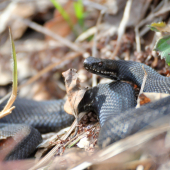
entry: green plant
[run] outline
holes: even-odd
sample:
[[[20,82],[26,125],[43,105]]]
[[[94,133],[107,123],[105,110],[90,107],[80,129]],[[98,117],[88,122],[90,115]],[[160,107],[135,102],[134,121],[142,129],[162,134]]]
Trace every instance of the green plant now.
[[[83,31],[85,27],[84,26],[84,19],[85,15],[84,10],[83,1],[81,0],[77,0],[77,2],[74,2],[74,8],[75,14],[78,20],[78,23],[82,29]],[[76,35],[77,35],[77,31],[76,31],[74,26],[69,15],[68,14],[60,4],[60,3],[57,2],[57,0],[50,0],[54,6],[62,16],[64,19],[68,24],[75,34]]]
[[[165,59],[166,63],[170,66],[170,35],[165,35],[167,36],[164,36],[157,41],[154,47],[154,50],[158,52],[159,52],[160,56]],[[158,23],[152,23],[151,25],[147,25],[151,28],[151,30],[158,32],[170,32],[170,26],[165,24],[164,22],[160,22]]]
[[[9,33],[11,44],[12,57],[13,61],[13,82],[12,93],[4,108],[0,113],[0,118],[1,118],[11,113],[12,111],[15,107],[11,105],[14,103],[14,102],[17,96],[17,60],[16,56],[15,47],[12,35],[11,29],[9,27]]]
[[[65,20],[67,22],[73,31],[73,25],[70,18],[68,14],[60,4],[55,0],[50,0],[54,6],[59,12]]]
[[[78,20],[79,25],[83,28],[84,28],[84,19],[85,15],[84,10],[83,1],[81,0],[77,0],[77,2],[74,2],[74,8],[76,16]]]

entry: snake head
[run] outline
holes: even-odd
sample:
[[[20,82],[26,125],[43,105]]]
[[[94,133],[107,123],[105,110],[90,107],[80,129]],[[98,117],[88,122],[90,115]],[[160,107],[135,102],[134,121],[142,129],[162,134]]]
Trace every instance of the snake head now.
[[[117,72],[118,74],[118,69],[116,63],[114,63],[114,60],[102,59],[91,57],[89,57],[84,60],[84,68],[88,71],[90,72],[101,76],[104,77],[111,79],[117,80],[118,79]]]

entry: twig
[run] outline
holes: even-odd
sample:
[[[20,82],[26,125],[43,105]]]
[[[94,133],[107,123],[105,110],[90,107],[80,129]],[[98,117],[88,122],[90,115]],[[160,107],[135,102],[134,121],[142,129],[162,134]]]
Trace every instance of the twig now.
[[[126,6],[124,12],[123,17],[120,23],[118,30],[118,36],[116,48],[115,48],[113,53],[111,57],[111,59],[114,59],[117,54],[121,44],[121,40],[123,35],[125,31],[126,25],[129,19],[130,12],[132,1],[133,0],[128,0],[126,4]]]
[[[136,48],[137,52],[141,52],[141,46],[139,32],[139,27],[137,25],[135,28],[135,34],[136,44]]]
[[[100,13],[100,14],[97,21],[96,27],[96,31],[94,37],[93,45],[92,50],[92,56],[95,57],[96,57],[97,49],[96,51],[97,37],[99,26],[101,22],[102,17],[105,12],[103,9]],[[94,73],[92,76],[92,87],[96,86],[97,84],[97,77]]]
[[[39,161],[36,165],[29,169],[30,170],[34,170],[38,168],[43,166],[45,164],[53,157],[55,153],[58,149],[60,145],[58,143],[46,156]],[[67,138],[71,133],[77,124],[77,120],[75,120],[71,126],[69,130],[66,134],[61,137],[61,140],[66,140]],[[79,120],[87,113],[85,112],[83,112],[79,114]]]
[[[106,6],[100,4],[96,2],[94,2],[87,0],[83,0],[83,3],[84,5],[89,7],[89,6],[93,8],[101,11],[101,10],[105,10],[106,12],[107,8],[108,7],[104,7]]]
[[[22,22],[31,28],[37,31],[38,32],[42,33],[51,37],[56,40],[60,42],[64,45],[65,45],[71,49],[77,52],[79,52],[83,54],[85,52],[84,49],[83,49],[70,41],[66,39],[55,33],[44,27],[43,27],[40,25],[27,19],[24,19],[20,17],[15,15],[14,18],[15,18],[20,21]]]
[[[153,20],[154,17],[161,13],[166,11],[165,9],[165,11],[161,9],[161,10],[155,13],[153,12],[159,9],[163,4],[164,2],[163,1],[161,2],[160,3],[157,7],[157,9],[153,9],[155,10],[151,12],[149,16],[148,14],[148,17],[143,20],[138,24],[137,24],[135,28],[135,32],[136,46],[137,52],[141,52],[141,49],[140,36],[142,36],[141,32],[139,35],[139,28],[151,20]],[[151,30],[149,28],[146,29]],[[163,8],[166,6],[161,7]]]
[[[83,132],[77,135],[67,142],[64,146],[65,147],[68,145],[77,138],[79,138],[79,140],[86,136],[88,133],[89,132]],[[89,128],[89,130],[93,128],[99,124],[99,122],[96,123]]]
[[[83,41],[89,37],[93,35],[97,32],[97,26],[94,26],[85,31],[76,38],[75,42],[82,42]],[[100,24],[98,28],[102,27],[104,25]]]
[[[163,14],[169,11],[170,9],[170,3],[169,3],[165,5],[163,5],[163,6],[160,10],[154,13],[153,12],[149,15],[136,26],[139,28],[150,21],[152,21],[155,17],[159,17],[158,16]],[[160,2],[163,3],[163,2],[164,1]]]
[[[144,76],[142,84],[138,97],[137,101],[137,105],[136,108],[139,108],[140,106],[140,98],[139,97],[143,92],[145,85],[148,73],[147,75],[147,73],[143,66],[142,67],[144,71]]]

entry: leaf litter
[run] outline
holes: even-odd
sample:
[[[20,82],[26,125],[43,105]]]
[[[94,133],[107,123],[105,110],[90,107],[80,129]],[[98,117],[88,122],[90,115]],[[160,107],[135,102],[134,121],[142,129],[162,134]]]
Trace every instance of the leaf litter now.
[[[100,129],[99,125],[94,127],[94,123],[91,122],[89,126],[90,127],[79,124],[79,130],[77,136],[71,140],[71,138],[67,133],[62,136],[59,135],[60,141],[56,142],[55,138],[52,138],[52,147],[56,148],[52,150],[33,167],[30,169],[37,169],[34,167],[56,169],[56,165],[64,169],[73,168],[82,169],[83,166],[87,168],[91,165],[93,166],[89,168],[100,169],[136,169],[140,164],[146,169],[156,169],[158,166],[160,170],[165,162],[169,162],[165,154],[170,152],[163,144],[165,137],[168,143],[169,139],[165,132],[169,130],[168,126],[161,131],[161,127],[156,124],[156,129],[148,130],[138,133],[136,139],[132,136],[131,146],[126,151],[123,149],[126,145],[128,139],[116,143],[111,146],[99,152],[96,147],[97,134]],[[23,85],[21,89],[24,90],[24,86],[27,86],[39,79],[39,84],[44,87],[47,87],[46,90],[55,85],[46,86],[50,76],[57,76],[57,85],[59,81],[65,84],[60,73],[69,68],[73,68],[71,64],[75,63],[74,67],[78,70],[83,69],[82,64],[84,59],[83,56],[90,56],[92,52],[91,48],[94,40],[93,37],[96,31],[95,30],[82,40],[84,41],[74,42],[74,37],[67,37],[61,38],[62,33],[60,34],[65,29],[62,25],[58,33],[60,36],[55,33],[50,32],[43,26],[41,26],[41,22],[47,23],[52,19],[44,19],[49,17],[46,14],[50,11],[47,6],[43,9],[43,5],[40,5],[43,12],[38,12],[38,17],[29,17],[28,21],[21,15],[11,18],[15,21],[19,20],[26,23],[26,27],[30,27],[33,29],[42,33],[46,36],[45,41],[46,47],[41,49],[35,48],[35,52],[31,47],[31,54],[29,50],[21,51],[27,46],[21,46],[18,42],[16,45],[18,56],[27,56],[28,63],[31,63],[31,70],[34,69],[36,75]],[[169,2],[165,0],[161,1],[147,1],[143,0],[137,1],[133,0],[132,4],[129,19],[125,28],[125,32],[122,36],[120,49],[119,48],[115,57],[116,60],[122,59],[139,61],[148,65],[154,68],[160,73],[165,76],[169,74],[170,76],[169,68],[165,64],[160,55],[152,52],[153,47],[157,38],[152,36],[155,33],[148,30],[150,29],[144,25],[149,24],[158,28],[160,25],[154,24],[152,25],[151,22],[158,22],[157,19],[168,22]],[[100,29],[100,33],[97,34],[96,43],[97,55],[102,58],[110,58],[116,47],[118,38],[117,34],[118,27],[122,18],[126,4],[126,1],[120,0],[103,2],[94,0],[90,1],[83,1],[85,12],[90,11],[86,16],[84,21],[89,30],[93,26]],[[8,50],[3,49],[0,54],[4,73],[6,64],[4,64],[5,60],[9,55]],[[142,93],[147,97],[143,97],[144,102],[157,98],[163,94],[148,94]],[[92,118],[97,119],[90,112],[83,117],[82,123],[87,124]],[[99,26],[95,26],[97,20],[99,16],[99,11],[103,10],[104,8],[106,12]],[[81,150],[71,150],[74,145],[75,147],[77,142],[88,151],[88,149],[93,152],[85,152]],[[86,80],[87,84],[91,84],[90,74],[86,73]],[[164,147],[167,153],[162,153],[162,155],[156,154],[152,151],[155,149],[155,152],[159,153]],[[69,29],[63,34],[70,36],[72,32]],[[76,106],[74,109],[70,108],[70,113],[76,112]],[[143,156],[141,156],[147,152],[152,157]],[[75,56],[69,57],[73,51],[76,51]],[[55,161],[49,165],[48,160],[52,161],[52,157]],[[97,82],[104,80],[97,76]],[[50,93],[49,97],[54,98],[54,93]],[[168,27],[160,27],[166,32]],[[54,38],[48,39],[48,44],[46,41],[49,35]],[[106,156],[106,152],[111,154],[110,158]],[[21,32],[20,36],[24,35],[24,28]],[[40,99],[45,99],[45,95],[41,95]],[[75,121],[72,130],[75,129],[77,121],[76,123]],[[60,28],[54,23],[53,28]],[[72,102],[71,106],[75,106],[73,100],[69,100]],[[93,139],[91,145],[89,142],[89,138]],[[55,154],[62,155],[61,157],[58,156],[54,157]],[[49,141],[48,140],[44,147],[48,145]],[[51,15],[53,18],[55,21],[55,15]],[[135,37],[139,39],[139,41],[135,41]],[[74,92],[74,98],[76,98],[76,92]],[[66,22],[62,20],[63,26]],[[72,147],[69,150],[66,146]],[[97,133],[93,130],[98,129]],[[81,30],[82,34],[86,32]],[[152,98],[147,95],[153,95]],[[154,148],[150,150],[153,144]],[[166,134],[161,136],[160,133]],[[84,156],[78,157],[79,154]],[[53,48],[55,52],[51,52]],[[79,90],[79,86],[75,87]],[[94,156],[90,154],[94,152]],[[164,159],[163,163],[160,159]],[[37,42],[32,47],[36,46]],[[22,78],[27,80],[27,77]],[[47,80],[42,83],[42,80]],[[9,80],[5,82],[8,84]],[[55,78],[52,80],[55,82]],[[76,77],[74,81],[76,83]],[[157,136],[157,141],[155,136]]]

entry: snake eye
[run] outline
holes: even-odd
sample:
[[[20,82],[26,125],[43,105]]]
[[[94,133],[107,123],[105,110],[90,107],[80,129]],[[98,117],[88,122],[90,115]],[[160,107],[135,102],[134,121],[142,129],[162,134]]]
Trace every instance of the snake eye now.
[[[101,62],[99,62],[98,65],[101,66],[104,64]]]

